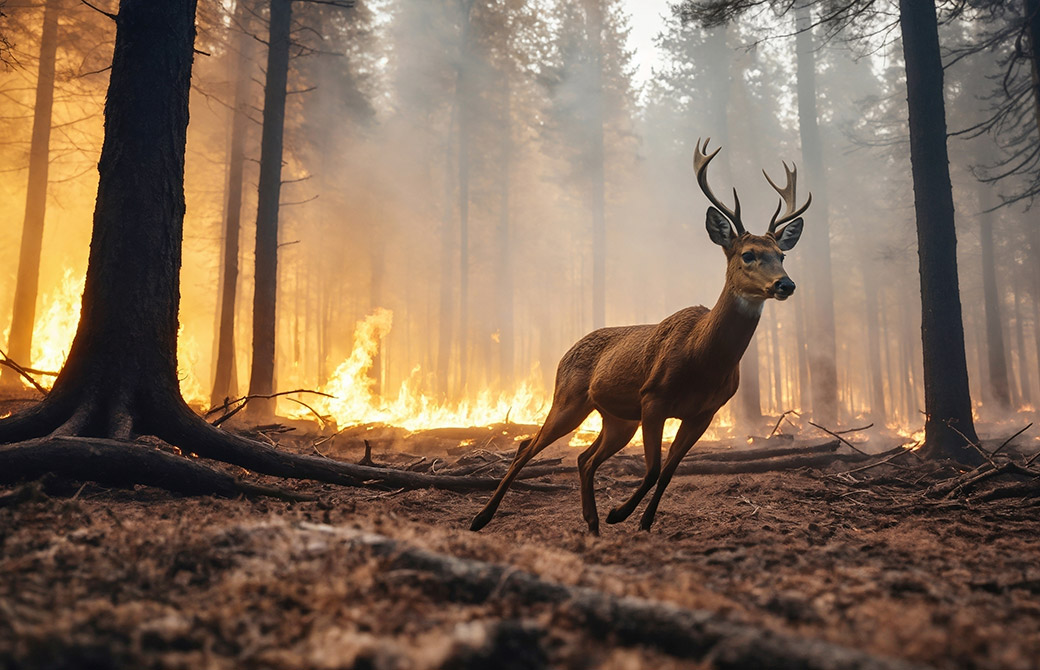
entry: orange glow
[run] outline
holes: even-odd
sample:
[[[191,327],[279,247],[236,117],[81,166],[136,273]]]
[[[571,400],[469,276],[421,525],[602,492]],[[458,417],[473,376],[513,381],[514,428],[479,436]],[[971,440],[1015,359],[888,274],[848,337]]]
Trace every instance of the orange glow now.
[[[320,398],[311,404],[321,413],[331,416],[339,427],[377,423],[401,427],[410,431],[449,426],[461,427],[484,426],[505,422],[540,425],[551,404],[551,392],[543,386],[537,367],[511,392],[496,393],[485,389],[472,397],[453,402],[441,402],[420,390],[421,370],[417,365],[394,397],[380,396],[374,392],[374,382],[369,374],[381,340],[389,334],[393,321],[393,312],[380,308],[357,324],[354,336],[354,347],[349,357],[336,370],[322,390],[334,398]],[[571,439],[572,446],[590,444],[602,427],[601,417],[595,411],[582,425]],[[728,414],[721,413],[704,439],[715,439],[733,426]],[[665,425],[665,441],[671,441],[678,429],[679,421],[670,419]],[[288,412],[296,418],[303,419],[312,416],[306,409],[292,408]],[[637,433],[635,441],[641,442],[641,434]]]

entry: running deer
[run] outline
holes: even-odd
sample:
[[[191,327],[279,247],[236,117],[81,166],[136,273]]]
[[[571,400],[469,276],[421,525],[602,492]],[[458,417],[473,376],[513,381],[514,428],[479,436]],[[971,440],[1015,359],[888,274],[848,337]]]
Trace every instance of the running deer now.
[[[804,224],[801,216],[811,204],[811,194],[800,208],[796,201],[796,170],[784,166],[788,183],[781,189],[763,172],[768,182],[782,198],[763,237],[746,232],[740,217],[740,201],[734,188],[735,209],[730,209],[713,194],[707,182],[707,166],[722,148],[707,154],[709,138],[702,147],[698,139],[694,159],[695,179],[712,206],[707,209],[706,228],[711,241],[723,248],[727,261],[726,280],[720,297],[711,311],[703,306],[687,307],[656,324],[601,328],[583,337],[562,357],[557,370],[553,402],[544,424],[533,438],[521,442],[514,460],[488,503],[472,521],[471,530],[479,530],[491,520],[508,488],[523,467],[544,448],[577,428],[594,409],[602,415],[602,432],[577,459],[584,519],[594,535],[600,530],[594,490],[594,473],[603,462],[626,446],[642,423],[646,472],[637,490],[622,504],[611,510],[606,521],[613,524],[627,519],[656,482],[656,489],[642,516],[639,528],[649,531],[662,495],[681,460],[706,430],[717,411],[734,395],[738,386],[739,362],[756,329],[765,299],[786,300],[796,287],[783,268],[784,252],[796,246]],[[661,468],[662,431],[666,418],[678,418],[682,422]]]

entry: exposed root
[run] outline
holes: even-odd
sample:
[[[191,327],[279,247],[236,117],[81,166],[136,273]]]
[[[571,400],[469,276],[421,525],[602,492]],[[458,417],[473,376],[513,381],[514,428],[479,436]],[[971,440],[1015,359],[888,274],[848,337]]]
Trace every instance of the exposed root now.
[[[264,495],[286,500],[306,500],[312,497],[285,490],[242,481],[232,476],[189,459],[161,451],[145,444],[95,438],[56,436],[0,447],[0,484],[13,484],[19,481],[38,479],[51,474],[74,481],[93,481],[106,486],[128,487],[138,483],[188,495],[216,495],[228,497],[243,495]]]

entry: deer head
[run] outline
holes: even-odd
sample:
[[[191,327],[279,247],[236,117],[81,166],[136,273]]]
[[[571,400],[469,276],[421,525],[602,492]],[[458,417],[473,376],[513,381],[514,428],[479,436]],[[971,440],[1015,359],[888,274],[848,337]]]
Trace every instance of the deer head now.
[[[734,187],[734,208],[730,209],[714,195],[707,182],[707,168],[712,159],[721,151],[721,146],[708,154],[709,137],[703,144],[698,140],[694,157],[694,167],[698,184],[712,205],[708,208],[706,226],[710,239],[724,249],[727,259],[727,288],[742,299],[759,303],[767,298],[786,299],[794,292],[795,285],[783,268],[784,252],[794,247],[800,236],[803,225],[802,215],[811,204],[812,196],[799,208],[796,204],[796,168],[790,168],[784,163],[787,180],[785,187],[780,189],[763,170],[767,181],[779,194],[781,199],[765,235],[753,235],[745,229],[741,219],[739,198]]]

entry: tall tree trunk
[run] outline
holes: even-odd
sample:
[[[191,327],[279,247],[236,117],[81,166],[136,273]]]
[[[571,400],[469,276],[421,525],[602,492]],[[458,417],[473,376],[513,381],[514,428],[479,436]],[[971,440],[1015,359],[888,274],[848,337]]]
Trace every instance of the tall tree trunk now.
[[[271,0],[269,41],[265,88],[256,231],[253,315],[253,347],[249,395],[271,395],[274,391],[277,281],[278,226],[287,78],[288,74],[291,18],[291,0]],[[248,406],[247,412],[256,419],[274,415],[275,400],[254,400]]]
[[[865,312],[867,343],[867,361],[870,383],[870,415],[875,423],[884,426],[887,420],[884,387],[884,376],[882,370],[879,325],[879,315],[880,309],[878,297],[876,271],[868,269],[865,254],[860,254],[860,267],[864,284],[865,302]]]
[[[808,180],[814,195],[813,226],[818,228],[808,237],[811,245],[809,251],[815,271],[812,278],[813,312],[810,320],[809,353],[813,402],[812,406],[813,416],[824,425],[835,425],[838,418],[838,381],[835,361],[836,347],[834,304],[826,175],[823,163],[822,143],[818,126],[815,52],[809,5],[799,5],[795,12],[799,30],[796,38],[797,80],[800,136]]]
[[[471,12],[476,0],[461,0],[462,10],[462,25],[459,63],[457,67],[456,94],[456,107],[458,111],[457,162],[458,180],[459,250],[459,313],[458,356],[458,386],[463,393],[467,387],[469,373],[468,366],[470,358],[468,313],[469,309],[469,213],[470,191],[470,148],[474,95],[472,77],[467,70],[472,65],[471,30]]]
[[[243,193],[243,176],[245,160],[245,143],[248,120],[249,90],[251,78],[248,74],[253,39],[245,31],[247,16],[245,9],[245,0],[237,0],[235,12],[240,31],[235,40],[236,62],[233,75],[236,81],[232,119],[225,216],[222,282],[217,354],[214,383],[211,399],[214,406],[219,405],[225,398],[237,396],[237,386],[234,338],[238,275],[240,224]]]
[[[592,219],[592,254],[593,260],[592,277],[593,329],[605,327],[606,291],[605,151],[604,130],[603,56],[602,38],[604,21],[602,0],[585,0],[587,33],[590,47],[592,81],[590,107],[592,111],[589,130],[590,136],[588,175],[590,204]]]
[[[27,192],[11,325],[7,356],[24,366],[32,365],[31,355],[47,194],[49,162],[49,143],[54,92],[58,18],[58,0],[47,0],[44,12],[29,159]],[[5,367],[0,376],[5,383],[18,384],[21,376]]]
[[[453,333],[453,323],[455,319],[453,274],[455,237],[452,222],[452,184],[451,171],[453,152],[449,141],[445,147],[444,193],[441,227],[441,245],[438,326],[437,374],[438,392],[443,396],[453,396],[451,357]],[[449,124],[449,133],[455,128],[458,112],[458,103],[453,104]]]
[[[1031,62],[1036,121],[1040,132],[1040,0],[1025,0],[1024,5]]]
[[[513,252],[510,239],[511,233],[510,200],[512,156],[513,152],[511,91],[509,71],[501,72],[503,114],[502,118],[499,185],[500,193],[500,204],[499,222],[496,232],[498,250],[497,293],[499,375],[502,388],[511,388],[515,382],[514,375],[515,342],[514,329],[514,301]]]
[[[934,458],[950,458],[969,463],[979,461],[978,453],[965,447],[964,440],[977,441],[972,415],[965,354],[956,252],[956,235],[947,146],[942,65],[934,0],[900,0],[900,22],[906,71],[910,145],[917,225],[922,309],[922,337],[926,422],[926,443],[922,450],[924,455]]]
[[[1024,313],[1021,307],[1022,291],[1023,282],[1011,281],[1013,288],[1015,327],[1017,358],[1017,375],[1019,386],[1019,401],[1018,406],[1032,404],[1032,394],[1030,370],[1028,363],[1028,356],[1026,351],[1023,319]],[[1016,272],[1018,267],[1012,267],[1012,273]]]
[[[1001,302],[997,286],[993,231],[993,213],[984,210],[979,216],[981,257],[984,295],[983,308],[986,327],[986,344],[988,368],[989,390],[994,400],[1003,409],[1008,409],[1011,403],[1009,389],[1007,356],[1005,350],[1000,306]]]

